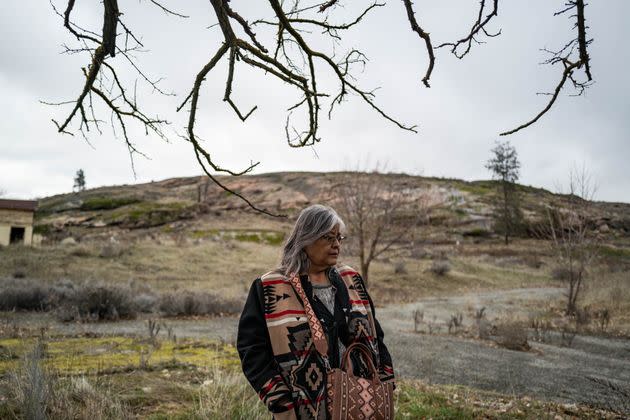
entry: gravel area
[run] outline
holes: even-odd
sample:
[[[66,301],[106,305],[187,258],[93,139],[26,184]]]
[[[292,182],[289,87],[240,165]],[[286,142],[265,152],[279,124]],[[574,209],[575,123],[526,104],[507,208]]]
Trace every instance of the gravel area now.
[[[530,342],[532,349],[527,352],[514,351],[496,347],[487,342],[447,335],[444,327],[443,334],[435,335],[414,333],[413,311],[417,309],[424,312],[424,319],[445,323],[450,315],[459,311],[466,313],[485,306],[488,319],[507,317],[526,319],[544,309],[545,303],[562,297],[562,290],[554,288],[538,288],[474,293],[444,298],[432,298],[402,306],[377,309],[377,316],[386,334],[386,342],[392,354],[398,374],[404,377],[421,379],[429,383],[458,384],[515,395],[525,395],[571,403],[582,403],[630,415],[630,340],[576,335],[570,347]],[[464,315],[464,325],[473,323],[472,317]],[[559,343],[560,339],[552,335],[550,342]]]

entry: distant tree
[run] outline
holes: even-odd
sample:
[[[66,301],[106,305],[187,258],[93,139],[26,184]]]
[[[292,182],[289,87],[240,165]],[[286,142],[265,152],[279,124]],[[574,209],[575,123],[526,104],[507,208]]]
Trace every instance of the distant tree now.
[[[517,231],[522,225],[522,213],[520,207],[520,202],[516,182],[519,177],[520,162],[515,148],[508,141],[496,143],[495,147],[491,150],[492,156],[484,166],[493,173],[493,179],[499,180],[499,186],[500,204],[496,206],[496,220],[495,229],[504,235],[505,245],[509,244],[509,237],[514,236]]]
[[[372,262],[378,258],[388,254],[399,252],[413,244],[414,227],[425,221],[430,207],[434,200],[432,190],[421,191],[408,189],[396,184],[394,176],[379,174],[377,169],[373,173],[359,172],[351,172],[343,178],[340,184],[331,189],[335,197],[333,199],[348,229],[350,248],[359,256],[361,273],[367,286],[369,282],[369,269]]]
[[[598,237],[591,227],[591,212],[594,194],[596,190],[595,185],[586,169],[573,168],[570,172],[568,190],[566,196],[566,202],[557,202],[549,206],[547,210],[547,235],[552,241],[552,247],[557,257],[556,277],[566,283],[567,289],[566,293],[567,301],[566,312],[570,315],[576,314],[580,293],[588,277],[588,271],[597,255],[598,243]]]
[[[210,180],[208,178],[201,180],[197,185],[197,202],[200,203],[204,202],[207,198],[207,196]]]
[[[84,191],[86,187],[85,186],[85,175],[83,170],[79,169],[76,173],[74,180],[73,192],[78,191]]]

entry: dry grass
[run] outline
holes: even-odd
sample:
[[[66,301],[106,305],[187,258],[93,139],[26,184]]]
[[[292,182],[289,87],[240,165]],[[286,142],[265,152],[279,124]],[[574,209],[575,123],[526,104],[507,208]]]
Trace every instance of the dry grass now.
[[[131,279],[152,289],[156,293],[138,293],[137,304],[146,311],[155,305],[156,294],[182,292],[187,290],[214,293],[240,303],[254,278],[275,267],[281,250],[279,246],[238,240],[188,240],[179,244],[159,238],[155,240],[120,241],[124,250],[119,256],[99,257],[103,247],[103,242],[87,242],[65,247],[60,245],[37,248],[23,247],[8,247],[0,249],[0,276],[12,277],[18,270],[28,278],[40,278],[43,284],[54,284],[60,279],[69,279],[77,283],[99,283],[124,286]],[[518,240],[508,247],[493,243],[465,244],[457,248],[445,245],[423,246],[422,258],[412,254],[398,257],[391,262],[375,261],[370,270],[370,292],[377,305],[399,302],[412,302],[422,297],[485,290],[559,285],[552,277],[553,261],[546,255],[540,241]],[[630,303],[627,271],[606,272],[594,270],[592,274],[594,281],[584,292],[582,305],[592,304],[594,310],[610,307],[614,323],[630,324]],[[440,276],[431,272],[432,256],[448,257],[452,269],[446,275]],[[342,261],[358,268],[356,257],[342,255]],[[205,231],[218,228],[210,225],[200,225],[199,229]]]
[[[255,278],[276,266],[280,253],[280,247],[266,244],[233,240],[223,241],[206,240],[199,243],[170,244],[144,240],[125,246],[126,251],[116,258],[102,258],[98,256],[102,248],[100,243],[80,244],[80,253],[77,246],[50,246],[39,248],[23,248],[18,252],[10,247],[1,250],[0,276],[11,276],[17,266],[22,267],[27,277],[41,279],[51,284],[61,278],[66,278],[74,281],[101,282],[112,284],[123,284],[131,279],[149,286],[157,291],[189,290],[212,291],[224,296],[242,298]],[[519,287],[530,287],[549,284],[550,280],[546,272],[526,265],[497,265],[487,259],[485,254],[480,256],[463,254],[450,257],[451,271],[443,277],[430,272],[432,260],[411,257],[397,259],[395,264],[379,261],[372,263],[370,275],[370,289],[378,305],[396,301],[411,301],[423,296],[475,289],[485,289]],[[356,259],[350,255],[341,258],[352,266],[358,267]],[[404,265],[405,269],[396,273],[397,266]]]
[[[431,296],[448,295],[473,291],[545,286],[556,285],[547,271],[520,264],[511,266],[499,265],[494,264],[483,256],[456,255],[449,258],[450,271],[443,275],[436,274],[432,269],[435,260],[409,258],[403,259],[408,272],[396,274],[396,265],[378,261],[372,264],[370,271],[370,292],[376,304],[380,305],[397,302],[412,302],[422,297]],[[350,264],[356,266],[356,261],[349,259]]]
[[[0,418],[23,418],[37,420],[44,420],[48,418],[61,420],[80,419],[98,420],[103,419],[131,419],[132,417],[121,402],[102,381],[98,387],[84,376],[64,377],[54,370],[43,366],[43,360],[45,356],[45,343],[39,341],[31,351],[23,356],[22,363],[7,375],[5,385],[8,396],[0,406]]]
[[[601,310],[608,309],[610,313],[610,329],[621,331],[630,332],[630,271],[616,271],[612,272],[606,267],[599,267],[591,271],[589,278],[579,303],[584,307],[589,307],[591,312],[596,313]]]
[[[199,244],[157,244],[148,240],[125,246],[127,251],[118,256],[107,258],[98,257],[103,245],[99,243],[80,244],[81,252],[77,253],[78,247],[57,245],[38,248],[24,247],[6,247],[0,249],[0,277],[12,277],[17,270],[24,271],[25,277],[40,279],[51,284],[61,279],[69,279],[75,282],[89,281],[100,281],[112,284],[120,284],[132,279],[150,286],[158,290],[188,289],[213,291],[232,296],[244,294],[255,278],[276,266],[279,256],[279,247],[270,245],[235,241],[218,242],[214,241],[204,241]]]

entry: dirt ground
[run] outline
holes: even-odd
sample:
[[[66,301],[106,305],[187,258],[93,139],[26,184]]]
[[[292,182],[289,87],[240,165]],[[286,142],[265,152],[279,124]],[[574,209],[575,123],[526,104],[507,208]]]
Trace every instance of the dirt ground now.
[[[505,350],[485,341],[447,334],[445,323],[453,313],[462,312],[464,325],[470,325],[473,321],[471,313],[484,306],[488,319],[509,317],[525,319],[543,311],[548,303],[561,298],[562,290],[555,288],[530,288],[476,293],[440,298],[429,298],[410,304],[377,308],[377,316],[386,333],[386,342],[392,354],[397,372],[401,376],[439,384],[457,384],[514,395],[524,395],[570,403],[581,403],[630,415],[630,340],[577,335],[570,347],[562,347],[552,334],[550,344],[531,342],[532,349],[527,352]],[[50,315],[30,313],[0,313],[0,318],[7,322],[34,327],[49,325],[51,334],[75,335],[83,333],[147,335],[146,320],[140,319],[112,323],[66,324],[56,322]],[[237,317],[225,317],[197,320],[164,320],[179,337],[201,337],[219,339],[231,343],[235,341]],[[433,335],[414,332],[413,310],[424,311],[424,319],[444,326],[439,333]]]

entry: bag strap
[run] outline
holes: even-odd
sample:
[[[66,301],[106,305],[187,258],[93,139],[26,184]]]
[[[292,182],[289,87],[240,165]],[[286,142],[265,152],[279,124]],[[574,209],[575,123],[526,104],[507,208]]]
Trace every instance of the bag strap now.
[[[328,344],[324,330],[311,305],[303,289],[299,276],[293,273],[290,277],[290,281],[293,287],[302,301],[306,313],[314,344],[319,354],[328,362]]]
[[[349,346],[346,350],[341,363],[341,369],[349,374],[349,375],[354,376],[354,369],[348,367],[348,363],[352,364],[350,358],[351,352],[356,350],[362,355],[365,362],[369,371],[372,375],[372,379],[374,380],[378,379],[378,372],[374,364],[371,352],[365,344],[359,342],[355,342]]]

